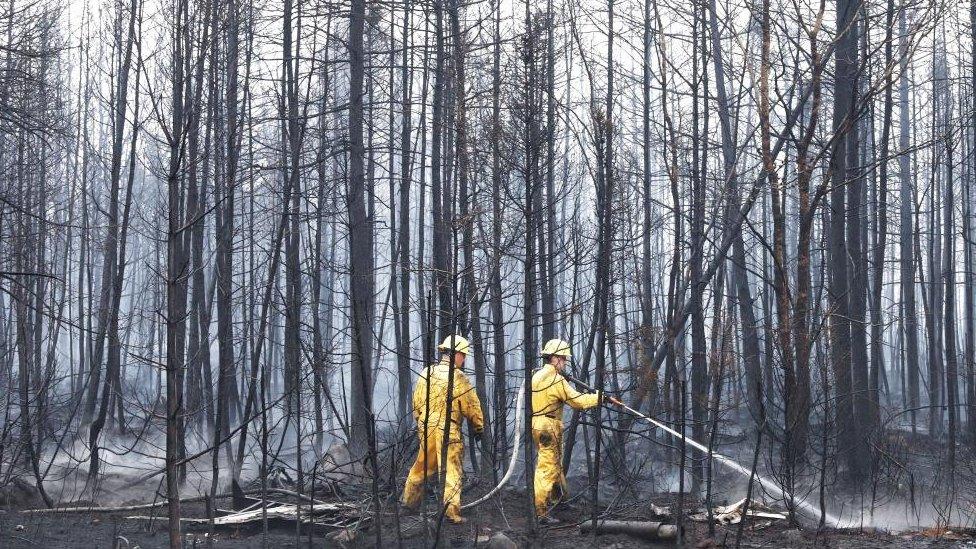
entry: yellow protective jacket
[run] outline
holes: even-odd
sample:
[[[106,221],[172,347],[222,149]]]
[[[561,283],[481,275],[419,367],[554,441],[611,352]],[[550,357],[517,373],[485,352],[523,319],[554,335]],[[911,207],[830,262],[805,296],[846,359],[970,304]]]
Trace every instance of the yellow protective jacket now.
[[[452,369],[448,360],[444,359],[437,363],[426,368],[416,381],[413,394],[413,416],[422,435],[424,430],[437,430],[443,432],[448,399],[447,393],[449,376]],[[462,417],[467,418],[477,433],[484,430],[484,420],[480,401],[474,388],[461,369],[455,367],[451,403],[451,423],[450,438],[452,442],[461,440],[461,425]]]
[[[596,393],[583,394],[573,388],[562,374],[557,371],[551,364],[547,364],[535,372],[532,378],[532,396],[533,424],[539,417],[555,419],[561,428],[564,405],[568,404],[575,409],[582,410],[592,408],[600,403],[600,395]]]
[[[601,397],[599,393],[583,394],[573,388],[562,374],[558,372],[554,366],[547,364],[532,376],[532,432],[537,450],[537,457],[534,484],[535,503],[537,515],[542,516],[546,514],[550,502],[555,496],[554,491],[558,486],[565,495],[567,490],[565,477],[561,465],[562,457],[563,411],[566,403],[578,411],[594,407],[600,403]]]

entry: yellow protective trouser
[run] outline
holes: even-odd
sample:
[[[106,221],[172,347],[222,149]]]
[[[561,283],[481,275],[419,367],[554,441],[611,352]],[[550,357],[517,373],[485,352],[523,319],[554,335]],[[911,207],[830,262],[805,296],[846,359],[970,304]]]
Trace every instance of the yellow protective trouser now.
[[[567,493],[566,479],[561,466],[562,456],[562,421],[543,416],[537,416],[532,419],[532,432],[537,450],[537,458],[534,479],[534,492],[536,512],[539,517],[543,516],[547,513],[550,502]],[[558,486],[560,494],[552,494]]]
[[[417,508],[423,495],[423,487],[426,477],[436,470],[443,480],[444,487],[443,502],[446,507],[445,516],[454,523],[461,520],[460,509],[462,481],[463,444],[461,440],[451,440],[448,446],[446,468],[446,473],[442,473],[443,468],[438,466],[441,459],[441,450],[443,439],[443,432],[439,429],[435,429],[426,438],[426,444],[422,438],[416,459],[408,474],[403,492],[402,501],[403,505],[410,508]]]

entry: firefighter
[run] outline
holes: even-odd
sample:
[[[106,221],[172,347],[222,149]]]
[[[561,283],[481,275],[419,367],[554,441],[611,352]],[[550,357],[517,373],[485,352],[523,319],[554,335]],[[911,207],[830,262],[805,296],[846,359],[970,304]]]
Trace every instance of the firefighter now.
[[[535,372],[532,378],[532,433],[537,449],[537,458],[534,479],[534,489],[536,513],[541,523],[551,521],[548,515],[549,506],[567,493],[566,479],[562,469],[563,408],[566,403],[576,410],[585,410],[599,405],[603,398],[602,392],[584,394],[579,392],[570,385],[562,373],[571,356],[571,348],[568,342],[558,339],[551,339],[545,343],[541,354],[544,361],[543,367]]]
[[[447,336],[438,349],[441,353],[440,361],[426,368],[416,382],[413,394],[413,412],[420,446],[417,457],[407,476],[402,498],[403,506],[414,510],[422,499],[424,482],[428,474],[436,470],[441,477],[444,485],[443,501],[445,506],[445,516],[455,524],[466,521],[460,514],[462,479],[463,445],[461,430],[461,418],[466,417],[474,431],[476,439],[480,439],[484,428],[484,420],[480,401],[475,390],[461,369],[470,350],[469,340],[459,335]],[[441,460],[444,437],[445,417],[448,406],[448,384],[452,370],[454,375],[450,405],[450,422],[446,466],[438,466]]]

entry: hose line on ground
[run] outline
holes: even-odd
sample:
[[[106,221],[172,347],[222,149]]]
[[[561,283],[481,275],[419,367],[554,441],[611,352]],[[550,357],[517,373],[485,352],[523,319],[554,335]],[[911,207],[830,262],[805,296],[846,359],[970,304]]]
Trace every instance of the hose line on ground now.
[[[508,481],[514,473],[516,463],[519,457],[519,450],[521,445],[522,429],[522,422],[524,418],[524,403],[525,383],[523,382],[516,399],[516,408],[515,427],[513,445],[513,449],[507,471],[496,486],[480,498],[472,502],[462,505],[460,509],[468,509],[474,507],[483,503],[495,496]]]

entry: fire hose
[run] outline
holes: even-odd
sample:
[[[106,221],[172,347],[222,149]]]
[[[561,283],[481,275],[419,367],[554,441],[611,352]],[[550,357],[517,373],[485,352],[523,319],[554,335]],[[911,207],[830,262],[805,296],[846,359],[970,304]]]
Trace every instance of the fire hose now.
[[[669,427],[663,423],[630,407],[618,399],[608,396],[607,400],[636,417],[644,420],[709,457],[716,462],[747,478],[753,478],[767,491],[779,497],[790,500],[797,508],[810,518],[819,519],[821,512],[826,523],[834,527],[843,527],[845,523],[834,515],[811,504],[802,497],[797,497],[775,482],[743,466],[728,456],[712,451],[706,446]],[[511,478],[518,460],[522,433],[522,423],[524,419],[524,403],[525,383],[523,382],[516,399],[516,411],[513,449],[508,468],[504,475],[497,485],[480,498],[472,502],[462,505],[462,509],[468,509],[484,503],[496,495]],[[563,374],[567,379],[588,390],[595,392],[589,385],[569,375]]]
[[[474,507],[483,503],[494,497],[509,480],[513,474],[519,455],[519,450],[521,445],[522,427],[521,428],[524,414],[524,401],[525,385],[524,381],[516,397],[516,410],[513,449],[508,468],[503,477],[496,486],[480,498],[474,501],[461,506],[462,510]]]
[[[609,401],[631,414],[650,423],[675,438],[682,441],[693,448],[705,454],[718,463],[748,478],[754,478],[763,488],[777,496],[791,501],[798,510],[802,510],[810,518],[819,519],[822,512],[825,523],[838,528],[843,527],[845,524],[841,519],[830,513],[814,506],[801,497],[797,498],[787,490],[773,481],[743,466],[728,456],[712,451],[704,445],[667,426],[663,423],[632,408],[616,398],[608,397]],[[564,374],[567,379],[591,391],[595,390],[585,383],[568,375]]]

